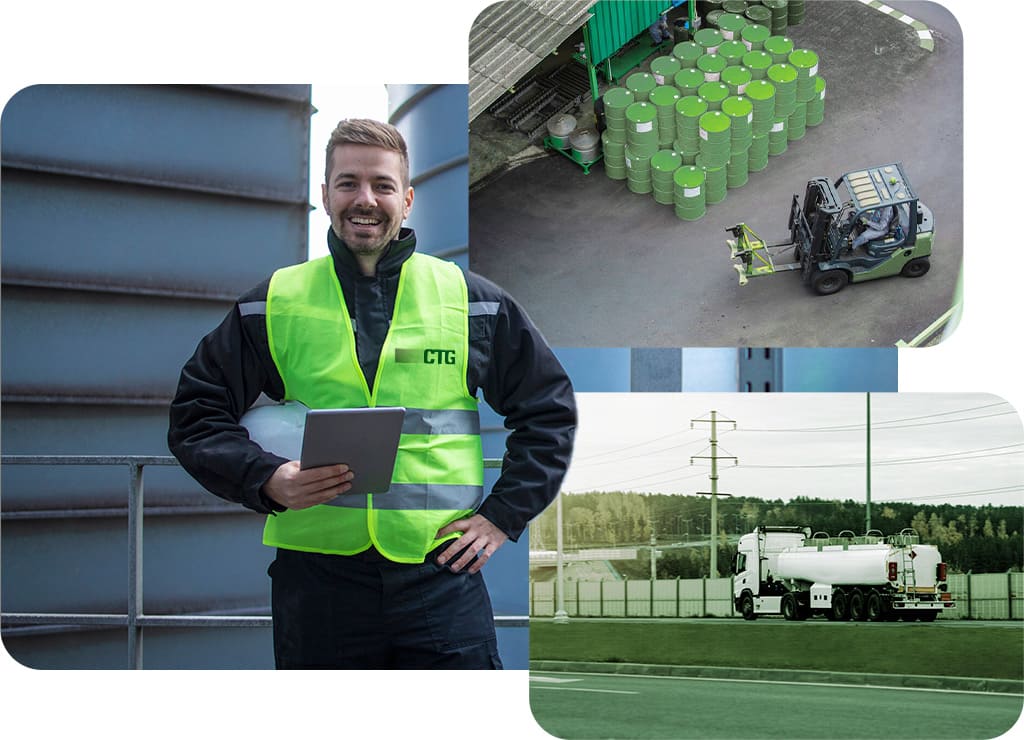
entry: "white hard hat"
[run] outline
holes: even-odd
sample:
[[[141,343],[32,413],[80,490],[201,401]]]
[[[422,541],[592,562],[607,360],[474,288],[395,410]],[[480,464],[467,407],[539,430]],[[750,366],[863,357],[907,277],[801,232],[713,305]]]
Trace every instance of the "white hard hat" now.
[[[259,406],[250,409],[240,418],[240,424],[247,429],[250,438],[266,451],[291,460],[300,459],[307,407],[299,401],[289,401],[284,403]]]

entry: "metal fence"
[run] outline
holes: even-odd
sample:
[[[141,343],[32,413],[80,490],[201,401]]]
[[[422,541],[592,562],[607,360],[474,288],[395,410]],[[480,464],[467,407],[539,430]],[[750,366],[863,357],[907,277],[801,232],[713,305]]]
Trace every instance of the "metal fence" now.
[[[192,628],[215,627],[271,627],[272,617],[264,615],[200,615],[196,614],[146,615],[143,610],[143,552],[144,518],[143,514],[144,470],[145,466],[178,466],[176,459],[169,456],[57,456],[12,455],[0,457],[1,465],[35,465],[124,466],[128,473],[128,596],[125,614],[112,614],[3,612],[0,616],[4,627],[35,625],[64,625],[86,627],[126,627],[129,664],[136,669],[143,668],[143,629],[150,627],[179,627]],[[528,627],[528,618],[516,616],[495,616],[495,627]],[[484,468],[500,468],[501,461],[497,459],[484,459]]]
[[[564,609],[569,617],[726,617],[737,616],[732,597],[732,577],[715,579],[633,580],[570,581],[565,584]],[[957,604],[956,609],[942,612],[939,617],[947,619],[1007,619],[1024,620],[1024,572],[1009,572],[989,574],[951,574],[948,580],[949,590]],[[555,614],[557,601],[556,582],[530,582],[530,616],[535,617],[549,617]]]

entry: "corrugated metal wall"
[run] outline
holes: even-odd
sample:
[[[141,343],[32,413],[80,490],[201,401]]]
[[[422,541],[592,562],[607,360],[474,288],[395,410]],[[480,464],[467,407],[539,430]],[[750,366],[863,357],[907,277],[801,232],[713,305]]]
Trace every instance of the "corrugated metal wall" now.
[[[587,26],[590,38],[591,63],[596,65],[613,55],[629,41],[645,31],[669,5],[668,0],[600,0],[591,7],[592,16]]]
[[[166,455],[167,408],[181,368],[200,338],[221,321],[235,297],[281,266],[303,260],[308,240],[309,86],[44,86],[23,89],[8,102],[2,117],[2,436],[3,454]],[[126,468],[4,466],[2,473],[2,604],[4,612],[126,612],[127,598]],[[260,544],[261,517],[218,502],[177,468],[147,468],[144,609],[147,614],[266,612],[270,592],[265,570],[273,552]],[[273,664],[268,629],[178,630],[150,628],[145,634],[146,667],[265,667]],[[15,659],[37,667],[127,667],[125,631],[37,627],[5,629],[3,642]]]

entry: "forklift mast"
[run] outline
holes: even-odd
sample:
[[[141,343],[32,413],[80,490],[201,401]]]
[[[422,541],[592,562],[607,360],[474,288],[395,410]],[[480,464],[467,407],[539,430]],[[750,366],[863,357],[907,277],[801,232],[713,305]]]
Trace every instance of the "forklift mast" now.
[[[819,177],[808,180],[802,209],[797,195],[793,196],[789,224],[792,242],[799,247],[800,253],[807,256],[811,262],[831,259],[838,246],[838,235],[836,227],[836,216],[842,208],[836,190],[827,178]]]

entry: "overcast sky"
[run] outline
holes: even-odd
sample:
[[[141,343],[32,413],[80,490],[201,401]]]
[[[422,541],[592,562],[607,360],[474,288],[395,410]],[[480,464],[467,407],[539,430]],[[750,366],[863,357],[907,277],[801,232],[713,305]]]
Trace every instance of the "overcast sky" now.
[[[563,491],[626,490],[689,494],[710,490],[710,460],[690,457],[710,456],[711,410],[716,411],[720,457],[736,456],[719,461],[719,492],[788,500],[795,496],[864,500],[866,488],[866,394],[729,394],[578,394],[579,424],[573,461],[564,484]],[[1024,501],[1024,432],[1018,413],[999,397],[982,394],[871,394],[871,501],[917,501],[929,503],[1021,505]]]

